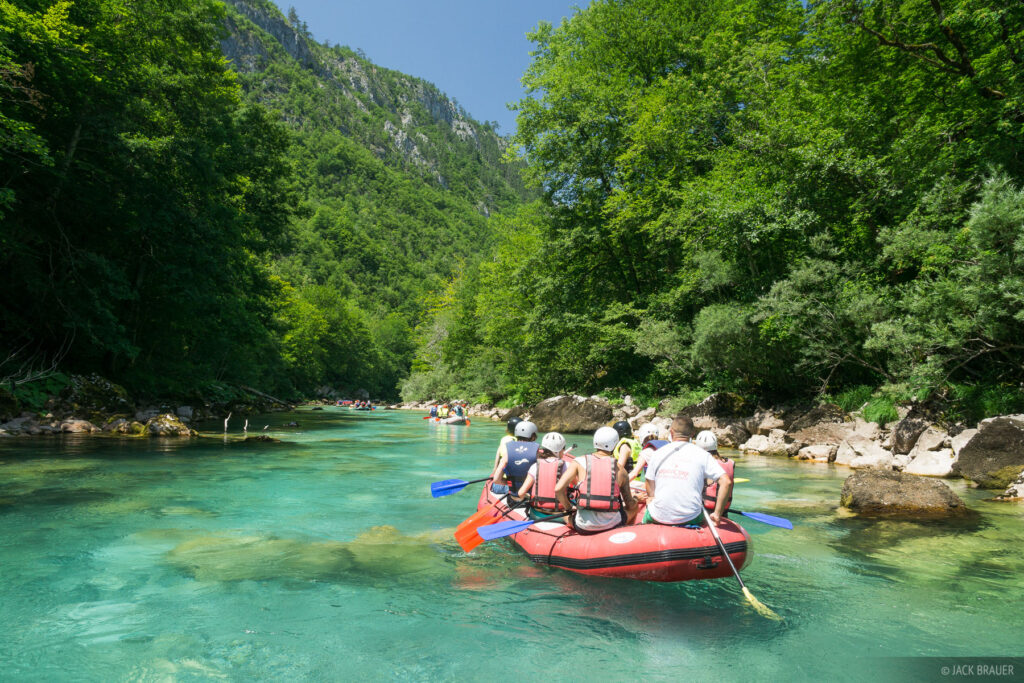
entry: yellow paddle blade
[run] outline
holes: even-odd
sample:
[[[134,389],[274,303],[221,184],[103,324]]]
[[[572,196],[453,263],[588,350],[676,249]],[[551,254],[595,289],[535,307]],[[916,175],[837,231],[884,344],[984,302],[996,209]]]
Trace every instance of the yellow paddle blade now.
[[[743,586],[742,590],[748,601],[755,610],[764,617],[775,620],[781,620],[781,617],[757,599],[746,586]]]
[[[748,483],[751,479],[738,477],[738,478],[733,479],[734,484],[735,483]]]

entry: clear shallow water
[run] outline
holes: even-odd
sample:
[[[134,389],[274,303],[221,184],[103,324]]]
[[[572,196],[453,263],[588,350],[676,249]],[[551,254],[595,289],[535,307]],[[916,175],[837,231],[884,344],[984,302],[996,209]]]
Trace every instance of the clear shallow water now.
[[[1024,505],[987,503],[984,493],[951,483],[979,516],[966,523],[869,522],[841,514],[836,505],[846,469],[756,457],[739,457],[737,507],[789,517],[797,527],[789,532],[747,521],[756,556],[743,578],[756,596],[784,617],[782,622],[766,621],[746,606],[735,580],[661,585],[590,578],[532,565],[507,542],[493,542],[465,555],[450,536],[455,526],[474,511],[478,488],[434,501],[428,494],[432,480],[486,477],[503,427],[476,419],[470,428],[434,426],[407,412],[327,410],[253,419],[287,444],[242,444],[215,438],[171,441],[69,437],[0,440],[0,659],[4,680],[379,680],[493,680],[505,672],[563,680],[777,679],[877,680],[922,673],[921,666],[891,657],[984,657],[1024,655],[1021,597],[1024,581]],[[294,418],[302,424],[296,431],[279,427]]]

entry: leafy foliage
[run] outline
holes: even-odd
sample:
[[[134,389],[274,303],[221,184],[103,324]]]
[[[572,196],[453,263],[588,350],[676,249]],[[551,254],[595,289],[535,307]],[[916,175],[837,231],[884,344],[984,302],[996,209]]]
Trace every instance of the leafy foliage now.
[[[782,398],[837,392],[882,418],[892,417],[895,403],[911,396],[922,399],[950,384],[1020,386],[1024,380],[1020,250],[1024,243],[1024,156],[1024,8],[995,0],[827,0],[813,4],[784,0],[741,0],[710,5],[694,0],[597,0],[558,27],[542,23],[531,36],[537,45],[524,81],[530,94],[520,102],[516,148],[544,199],[541,205],[509,219],[513,226],[487,266],[466,275],[465,292],[479,292],[477,310],[434,319],[435,337],[450,329],[501,329],[501,335],[482,334],[476,350],[496,359],[494,397],[622,388],[631,392],[684,393],[695,386]],[[498,321],[480,302],[506,302]],[[869,391],[882,385],[906,387],[898,394]],[[442,349],[434,364],[453,361]]]

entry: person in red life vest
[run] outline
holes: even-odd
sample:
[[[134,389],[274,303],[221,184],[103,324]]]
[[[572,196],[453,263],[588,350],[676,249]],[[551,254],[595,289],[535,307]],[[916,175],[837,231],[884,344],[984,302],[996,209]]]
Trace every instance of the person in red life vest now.
[[[718,443],[716,435],[711,430],[704,430],[695,436],[694,443],[712,455],[722,467],[730,479],[735,481],[735,462],[719,454],[717,447]],[[718,482],[711,482],[704,489],[704,507],[709,510],[714,510],[717,503]],[[726,500],[723,511],[727,511],[731,504],[731,491],[729,496]]]
[[[555,492],[557,484],[565,470],[568,463],[574,462],[572,456],[565,450],[565,438],[558,432],[549,432],[542,440],[538,453],[536,463],[530,466],[523,485],[518,492],[518,499],[529,498],[530,504],[528,514],[533,520],[541,521],[558,512],[561,508]]]
[[[537,434],[537,428],[535,424],[529,421],[521,421],[515,427],[515,441],[509,441],[500,446],[498,452],[499,458],[491,477],[491,491],[498,494],[506,494],[510,491],[518,492],[522,487],[530,467],[536,462],[539,446],[536,442]]]
[[[706,480],[717,482],[719,494],[715,509],[710,515],[712,523],[717,527],[725,508],[725,502],[731,496],[732,480],[718,461],[710,453],[689,441],[695,432],[692,420],[685,416],[676,416],[670,429],[671,443],[657,450],[649,460],[645,482],[648,498],[647,510],[643,522],[682,526],[703,523],[703,494]]]
[[[571,485],[576,484],[576,512],[566,520],[580,534],[596,533],[634,522],[639,507],[629,488],[628,473],[620,467],[612,452],[621,436],[612,427],[602,427],[595,432],[593,440],[595,452],[575,459],[566,469],[556,486],[556,496],[564,509],[571,509],[568,492]]]

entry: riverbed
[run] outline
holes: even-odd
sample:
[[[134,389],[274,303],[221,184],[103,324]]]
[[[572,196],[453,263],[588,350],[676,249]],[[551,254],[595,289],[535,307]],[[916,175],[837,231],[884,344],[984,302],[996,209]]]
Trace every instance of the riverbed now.
[[[475,510],[477,486],[447,498],[430,498],[432,480],[486,477],[504,426],[475,419],[470,427],[435,425],[406,410],[361,412],[330,407],[251,419],[252,432],[282,438],[282,443],[243,443],[237,429],[225,437],[214,424],[200,439],[123,439],[78,435],[0,439],[0,656],[4,680],[494,680],[505,676],[594,681],[707,679],[874,680],[941,672],[938,658],[1023,656],[1024,505],[988,502],[989,493],[948,482],[978,515],[959,522],[862,521],[837,508],[846,468],[754,456],[738,456],[736,507],[786,517],[796,525],[792,532],[741,519],[753,538],[754,560],[742,573],[751,592],[784,618],[768,621],[748,607],[735,580],[658,584],[593,578],[533,565],[507,541],[490,542],[465,555],[451,537],[455,526]],[[588,436],[569,437],[583,452]]]

